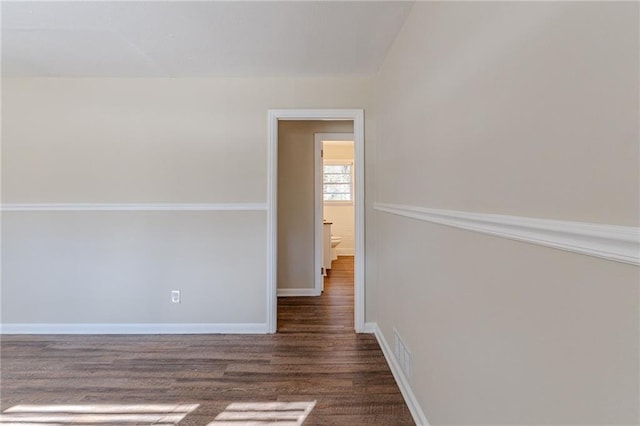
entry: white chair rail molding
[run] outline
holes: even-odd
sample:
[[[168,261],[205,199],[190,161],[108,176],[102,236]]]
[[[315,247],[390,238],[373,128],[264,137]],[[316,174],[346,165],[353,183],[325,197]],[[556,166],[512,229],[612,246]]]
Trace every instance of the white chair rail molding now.
[[[255,211],[266,210],[267,206],[266,203],[5,203],[0,206],[0,211],[15,212],[82,211]]]
[[[640,265],[640,228],[636,227],[544,219],[528,217],[480,213],[428,208],[418,206],[393,204],[376,202],[373,208],[378,211],[423,221],[435,223],[525,242],[635,265]]]

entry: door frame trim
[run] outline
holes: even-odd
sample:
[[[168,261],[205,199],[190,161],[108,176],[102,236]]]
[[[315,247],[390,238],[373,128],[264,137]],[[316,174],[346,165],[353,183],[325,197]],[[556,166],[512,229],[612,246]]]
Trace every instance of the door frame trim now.
[[[268,118],[267,211],[267,265],[266,298],[267,329],[269,333],[275,333],[277,328],[277,196],[278,166],[277,162],[278,154],[278,121],[283,120],[299,121],[312,120],[324,120],[337,121],[344,120],[353,121],[354,161],[359,166],[355,168],[354,184],[355,202],[354,243],[355,247],[354,268],[354,326],[357,333],[364,333],[365,315],[365,281],[364,206],[364,111],[359,109],[273,109],[268,111]]]

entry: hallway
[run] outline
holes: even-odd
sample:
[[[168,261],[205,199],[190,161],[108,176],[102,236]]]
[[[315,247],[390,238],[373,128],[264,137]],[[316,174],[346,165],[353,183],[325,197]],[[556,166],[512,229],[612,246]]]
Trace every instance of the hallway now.
[[[341,256],[332,263],[332,268],[325,280],[324,293],[319,297],[278,297],[278,333],[353,333],[354,326],[354,256]]]

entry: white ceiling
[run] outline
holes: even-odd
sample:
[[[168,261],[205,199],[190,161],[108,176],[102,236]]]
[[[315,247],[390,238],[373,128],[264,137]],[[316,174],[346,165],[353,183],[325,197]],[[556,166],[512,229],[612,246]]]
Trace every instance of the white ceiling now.
[[[346,1],[264,2],[160,1],[56,2],[2,1],[2,76],[88,77],[179,77],[202,76],[315,76],[375,73],[380,66],[388,49],[402,25],[411,6],[412,2],[352,2]]]

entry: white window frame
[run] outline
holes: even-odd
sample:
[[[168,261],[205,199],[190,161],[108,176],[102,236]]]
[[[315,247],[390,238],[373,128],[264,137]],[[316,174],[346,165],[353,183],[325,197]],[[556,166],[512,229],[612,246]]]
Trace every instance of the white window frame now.
[[[349,159],[323,159],[323,171],[322,176],[324,177],[324,165],[350,165],[351,167],[350,191],[350,200],[324,200],[324,178],[322,184],[323,191],[323,197],[322,199],[324,204],[337,206],[338,205],[353,205],[354,201],[354,161]]]

